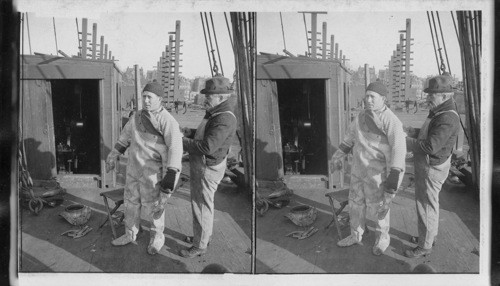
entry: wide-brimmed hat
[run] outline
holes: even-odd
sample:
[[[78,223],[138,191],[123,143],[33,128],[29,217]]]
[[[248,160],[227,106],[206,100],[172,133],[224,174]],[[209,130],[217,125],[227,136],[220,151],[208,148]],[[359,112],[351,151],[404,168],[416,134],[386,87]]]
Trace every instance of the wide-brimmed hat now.
[[[233,90],[229,81],[229,79],[221,76],[216,76],[207,80],[205,83],[205,88],[200,91],[201,94],[229,94],[233,93]]]
[[[428,87],[424,89],[424,92],[429,94],[436,93],[440,93],[453,92],[455,91],[452,85],[452,79],[450,76],[446,75],[441,75],[430,78],[428,82]]]

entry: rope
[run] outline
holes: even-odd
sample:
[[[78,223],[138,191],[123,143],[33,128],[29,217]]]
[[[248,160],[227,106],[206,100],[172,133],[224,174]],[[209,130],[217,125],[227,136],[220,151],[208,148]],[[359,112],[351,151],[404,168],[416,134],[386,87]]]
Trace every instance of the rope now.
[[[437,56],[436,47],[435,45],[434,36],[431,23],[429,13],[427,10],[427,16],[428,20],[431,33],[432,40],[434,49],[435,56],[438,69],[438,73],[440,71],[439,66],[439,62]]]
[[[53,20],[54,34],[55,38],[56,50],[56,56],[57,56],[59,52],[57,51],[59,51],[57,42],[56,27],[55,23],[55,19],[53,16]]]
[[[282,18],[282,14],[280,11],[279,15],[280,13],[280,17],[281,25],[282,33],[284,48],[286,51],[286,44],[284,30],[283,22]]]
[[[447,63],[448,71],[451,75],[451,70],[448,57],[447,51],[443,34],[442,29],[442,27],[440,21],[439,13],[436,10],[436,14],[440,31],[444,49],[446,59]]]
[[[216,44],[217,53],[221,70],[222,75],[224,75],[222,63],[220,55],[220,51],[219,50],[217,38],[213,21],[212,13],[210,11],[210,17],[212,26],[212,30],[214,35],[215,44]]]
[[[200,14],[201,20],[202,22],[203,30],[205,41],[207,52],[207,56],[209,60],[210,69],[212,77],[213,77],[214,74],[213,73],[212,64],[210,56],[210,52],[209,50],[207,38],[206,33],[204,21],[203,17],[203,13],[201,11]]]
[[[26,22],[27,26],[28,38],[30,53],[31,54],[32,54],[31,45],[30,35],[29,28],[29,24],[28,13],[26,13]]]
[[[305,13],[303,13],[303,19],[305,28],[305,32],[307,44],[307,48],[309,56],[311,54],[310,49],[308,34],[306,20]]]

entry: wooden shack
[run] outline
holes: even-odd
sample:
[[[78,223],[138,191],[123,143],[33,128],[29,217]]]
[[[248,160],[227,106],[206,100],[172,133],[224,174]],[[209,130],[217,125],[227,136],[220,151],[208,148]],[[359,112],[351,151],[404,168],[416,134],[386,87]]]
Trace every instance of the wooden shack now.
[[[105,173],[105,159],[116,141],[121,130],[121,96],[122,74],[112,60],[94,60],[44,55],[23,55],[21,60],[22,70],[21,79],[22,123],[21,128],[28,170],[34,179],[47,180],[57,176],[86,177],[96,181],[96,185],[102,187],[111,187],[115,185],[116,177],[114,172]]]
[[[257,55],[256,90],[256,179],[259,185],[263,186],[270,182],[284,181],[289,183],[293,182],[298,183],[302,186],[319,187],[330,189],[338,188],[343,185],[343,172],[333,172],[330,168],[331,157],[342,140],[345,131],[350,121],[350,85],[351,75],[345,66],[338,60],[325,60],[306,57],[290,57],[266,54]]]

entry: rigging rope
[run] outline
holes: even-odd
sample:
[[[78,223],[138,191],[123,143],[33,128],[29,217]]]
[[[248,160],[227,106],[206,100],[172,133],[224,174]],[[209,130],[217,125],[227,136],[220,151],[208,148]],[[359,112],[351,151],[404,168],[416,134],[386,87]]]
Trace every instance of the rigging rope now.
[[[57,42],[56,27],[55,23],[55,19],[53,16],[53,20],[54,34],[55,38],[56,52],[56,56],[57,56],[59,52],[57,51],[59,51]]]
[[[216,77],[219,73],[218,72],[218,68],[214,52],[213,45],[211,37],[210,26],[209,28],[207,14],[205,11],[204,14],[207,30],[209,38],[210,47],[210,51],[212,55],[213,65],[213,70]]]
[[[436,11],[436,14],[440,31],[441,35],[441,37],[444,49],[446,59],[447,63],[448,71],[451,75],[451,70],[448,57],[446,46],[442,30],[441,22],[440,21],[439,12]]]
[[[284,30],[283,22],[282,18],[282,14],[280,11],[279,15],[280,14],[281,25],[282,33],[284,48],[285,51],[286,49],[286,44]]]
[[[26,11],[26,23],[27,25],[28,39],[30,52],[30,56],[32,54],[31,45],[30,35],[29,26],[28,14]]]
[[[444,60],[442,56],[442,51],[441,53],[442,48],[440,46],[439,37],[437,31],[436,25],[434,17],[434,12],[431,11],[432,20],[433,24],[434,31],[436,36],[436,41],[438,46],[438,50],[440,59],[440,74],[442,74],[446,72],[446,65],[444,64]]]
[[[203,13],[201,11],[200,14],[201,20],[202,22],[203,30],[205,41],[207,52],[207,56],[209,60],[210,69],[212,77],[213,77],[214,74],[213,73],[212,64],[210,56],[210,52],[209,50],[207,38],[206,34],[204,21],[203,17]]]
[[[226,12],[224,12],[224,16],[225,18],[226,24],[228,31],[230,42],[233,49],[233,53],[234,51],[234,46],[231,34],[231,29],[230,29],[228,21]]]
[[[223,68],[219,50],[217,38],[213,21],[212,13],[210,11],[210,18],[212,26],[212,30],[214,35],[215,44],[216,44],[217,53],[221,70],[222,76],[224,76]]]
[[[434,38],[434,36],[431,23],[429,13],[427,10],[427,16],[429,24],[432,40],[434,49],[435,57],[438,69],[438,73],[440,71],[439,66],[439,62],[437,56],[436,48]]]

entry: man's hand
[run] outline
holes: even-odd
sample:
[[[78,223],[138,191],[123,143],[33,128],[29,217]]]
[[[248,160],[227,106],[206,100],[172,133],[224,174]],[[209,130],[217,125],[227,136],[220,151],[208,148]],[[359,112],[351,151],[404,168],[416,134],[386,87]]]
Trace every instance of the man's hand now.
[[[392,193],[390,194],[395,194],[397,191],[399,180],[399,178],[401,171],[397,169],[393,168],[390,172],[389,175],[386,180],[383,184],[385,188],[385,192]]]
[[[115,149],[113,149],[108,155],[105,164],[106,173],[107,173],[115,168],[115,162],[118,157],[121,154]]]
[[[333,160],[331,164],[331,168],[333,171],[337,171],[342,169],[343,165],[342,160],[340,159],[335,159],[337,160]]]
[[[389,192],[384,191],[384,197],[382,201],[379,209],[377,215],[379,220],[380,220],[384,219],[390,209],[390,205],[392,201],[395,196],[395,194],[387,193]]]

